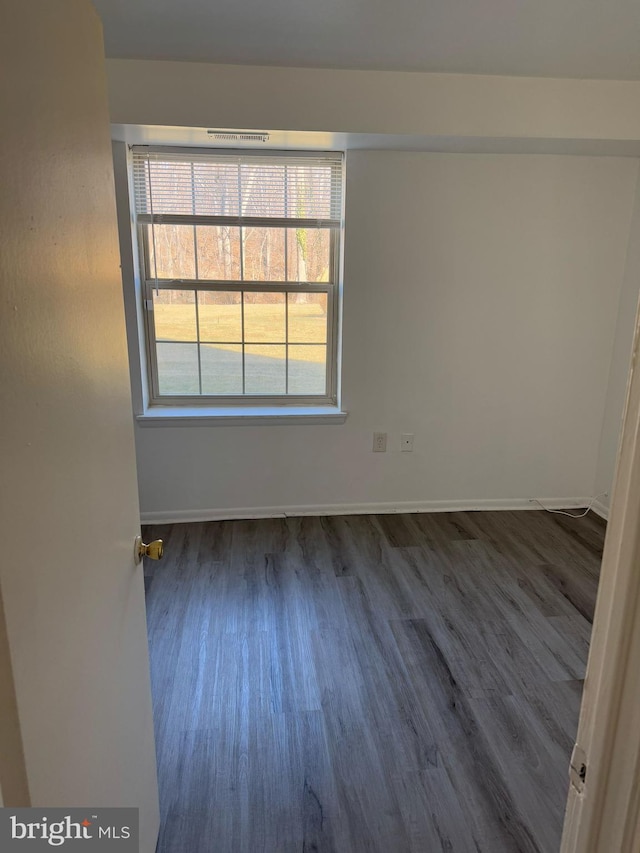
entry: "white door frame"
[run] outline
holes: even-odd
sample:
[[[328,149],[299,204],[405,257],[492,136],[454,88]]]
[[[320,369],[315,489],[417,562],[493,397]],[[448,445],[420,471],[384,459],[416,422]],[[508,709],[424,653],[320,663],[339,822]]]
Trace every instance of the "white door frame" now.
[[[624,415],[598,594],[575,751],[560,853],[638,853],[640,849],[640,443],[640,372],[637,367],[640,347],[640,317],[638,313],[636,324]],[[579,770],[584,763],[584,782],[580,779]]]

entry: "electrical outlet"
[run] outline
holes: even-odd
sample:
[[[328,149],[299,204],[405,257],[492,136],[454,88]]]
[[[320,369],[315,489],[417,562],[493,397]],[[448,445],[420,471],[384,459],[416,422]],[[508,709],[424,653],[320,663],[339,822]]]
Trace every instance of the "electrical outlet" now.
[[[383,432],[375,432],[373,435],[373,452],[386,452],[387,438],[387,434]]]
[[[401,434],[401,452],[412,452],[414,447],[414,434]]]

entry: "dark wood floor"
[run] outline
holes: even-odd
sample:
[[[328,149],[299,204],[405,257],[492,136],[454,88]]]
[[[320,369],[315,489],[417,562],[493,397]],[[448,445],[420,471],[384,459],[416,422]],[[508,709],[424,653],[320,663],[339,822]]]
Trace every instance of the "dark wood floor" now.
[[[575,737],[605,526],[591,513],[580,521],[536,511],[277,519],[149,527],[145,534],[165,539],[165,560],[145,566],[162,817],[159,853],[404,853],[536,851],[555,853],[559,849],[569,756]]]

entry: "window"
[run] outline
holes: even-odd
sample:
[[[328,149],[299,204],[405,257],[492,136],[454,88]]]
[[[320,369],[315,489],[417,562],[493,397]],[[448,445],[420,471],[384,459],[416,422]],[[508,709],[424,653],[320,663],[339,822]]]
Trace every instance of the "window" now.
[[[342,155],[338,153],[278,152],[133,148],[134,192],[146,325],[150,402],[171,405],[335,405],[337,392],[338,282],[342,213]]]

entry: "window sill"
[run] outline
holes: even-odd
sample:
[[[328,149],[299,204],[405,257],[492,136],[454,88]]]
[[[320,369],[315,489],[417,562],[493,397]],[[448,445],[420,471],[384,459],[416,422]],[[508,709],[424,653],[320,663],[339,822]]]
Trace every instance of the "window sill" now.
[[[136,415],[136,422],[142,427],[174,426],[226,426],[249,425],[342,424],[346,421],[348,413],[334,406],[248,407],[226,407],[212,408],[155,406],[147,409],[144,414]]]

